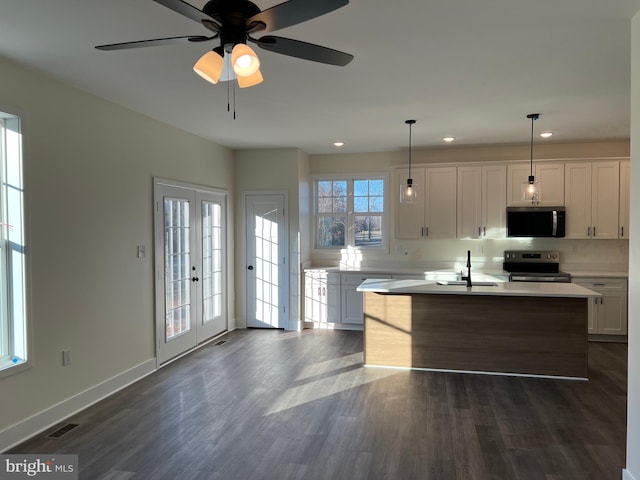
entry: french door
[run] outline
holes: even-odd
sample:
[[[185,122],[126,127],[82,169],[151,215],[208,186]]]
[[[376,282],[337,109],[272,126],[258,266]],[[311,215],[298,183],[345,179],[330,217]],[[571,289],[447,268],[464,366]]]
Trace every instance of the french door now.
[[[210,338],[227,330],[226,193],[192,186],[187,186],[156,179],[154,186],[155,225],[156,315],[156,342],[158,365],[163,363],[193,348]]]
[[[247,326],[262,328],[287,328],[288,277],[286,261],[287,249],[287,227],[284,209],[285,201],[285,194],[246,194],[245,198],[246,212],[246,254],[247,258],[246,273],[247,311]]]

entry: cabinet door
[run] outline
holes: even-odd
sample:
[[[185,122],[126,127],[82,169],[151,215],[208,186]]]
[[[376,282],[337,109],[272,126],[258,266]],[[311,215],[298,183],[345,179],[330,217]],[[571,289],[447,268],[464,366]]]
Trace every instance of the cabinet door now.
[[[331,323],[337,323],[341,322],[341,298],[340,285],[336,284],[327,284],[326,289],[326,322]]]
[[[482,235],[486,238],[505,238],[506,234],[507,169],[506,165],[496,165],[482,167]]]
[[[619,207],[619,238],[629,239],[629,223],[630,193],[630,161],[620,161],[620,184]]]
[[[412,179],[417,191],[416,203],[400,203],[400,190],[401,186],[405,185],[408,177],[408,169],[397,169],[395,176],[394,181],[397,194],[394,202],[396,207],[395,226],[396,238],[401,239],[408,239],[423,238],[424,234],[425,218],[425,168],[412,168]]]
[[[342,317],[341,319],[342,323],[351,324],[363,324],[363,293],[356,291],[356,287],[352,286],[342,286]]]
[[[600,307],[598,315],[598,333],[604,334],[627,335],[627,322],[626,307],[627,295],[623,292],[607,292],[600,299]]]
[[[527,182],[530,172],[530,163],[519,163],[517,164],[509,164],[507,167],[507,202],[508,206],[530,206],[532,201],[524,200],[522,198],[522,194],[521,187],[523,182]]]
[[[619,198],[619,186],[620,178],[618,161],[609,161],[605,162],[592,162],[592,238],[601,239],[618,239],[618,226],[619,210],[618,206]]]
[[[478,238],[482,236],[482,185],[483,181],[482,174],[482,167],[478,166],[467,166],[463,167],[458,167],[457,176],[457,234],[458,238]]]
[[[566,238],[580,239],[581,238],[590,238],[591,228],[591,188],[592,182],[591,167],[591,163],[567,163],[565,166],[565,195],[566,217]]]
[[[427,167],[425,170],[426,187],[425,202],[425,218],[426,236],[431,239],[447,239],[456,237],[456,203],[457,197],[456,193],[457,187],[456,183],[457,167]]]
[[[535,169],[535,179],[539,182],[540,190],[540,200],[539,205],[544,206],[564,206],[564,192],[565,186],[564,182],[565,168],[564,163],[534,163]]]

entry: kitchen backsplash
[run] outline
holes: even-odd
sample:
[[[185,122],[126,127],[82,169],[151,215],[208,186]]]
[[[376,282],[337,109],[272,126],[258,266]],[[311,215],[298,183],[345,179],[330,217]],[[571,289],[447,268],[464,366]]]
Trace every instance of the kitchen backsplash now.
[[[340,252],[313,251],[311,263],[315,266],[341,266],[345,268],[372,267],[396,267],[422,269],[458,269],[463,267],[466,262],[466,251],[471,250],[473,268],[477,270],[502,270],[503,254],[505,250],[556,250],[560,252],[561,271],[628,271],[628,240],[574,240],[547,238],[529,239],[471,240],[392,240],[388,253],[374,252],[355,249],[345,249]]]

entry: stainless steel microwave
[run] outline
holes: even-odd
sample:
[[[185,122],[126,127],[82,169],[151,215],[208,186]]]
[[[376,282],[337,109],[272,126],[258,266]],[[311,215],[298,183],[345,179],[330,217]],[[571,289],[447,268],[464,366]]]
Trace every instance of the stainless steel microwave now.
[[[506,212],[507,237],[565,237],[566,213],[565,207],[557,206],[559,207],[507,207]]]

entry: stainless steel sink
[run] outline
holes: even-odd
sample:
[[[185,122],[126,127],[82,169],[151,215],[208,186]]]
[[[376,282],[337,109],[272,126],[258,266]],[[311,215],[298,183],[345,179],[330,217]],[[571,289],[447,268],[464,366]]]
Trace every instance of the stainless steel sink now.
[[[439,285],[447,285],[462,286],[466,286],[467,282],[460,280],[455,280],[447,281],[441,280],[436,282]],[[498,282],[492,282],[472,281],[472,286],[487,286],[494,287],[498,286]]]

